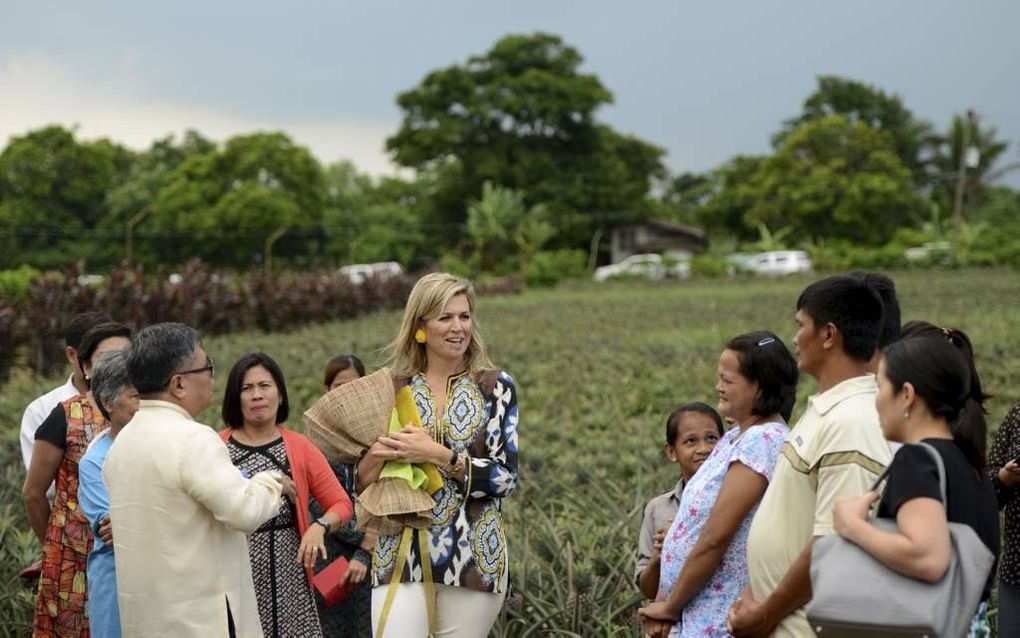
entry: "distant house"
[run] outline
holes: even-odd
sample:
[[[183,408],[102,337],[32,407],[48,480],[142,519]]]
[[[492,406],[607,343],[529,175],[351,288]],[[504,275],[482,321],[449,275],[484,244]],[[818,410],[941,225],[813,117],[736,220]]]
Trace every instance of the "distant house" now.
[[[612,232],[611,245],[611,263],[618,263],[632,254],[654,253],[678,259],[685,259],[705,249],[707,242],[704,230],[677,223],[657,220],[647,220],[642,222],[614,227]]]

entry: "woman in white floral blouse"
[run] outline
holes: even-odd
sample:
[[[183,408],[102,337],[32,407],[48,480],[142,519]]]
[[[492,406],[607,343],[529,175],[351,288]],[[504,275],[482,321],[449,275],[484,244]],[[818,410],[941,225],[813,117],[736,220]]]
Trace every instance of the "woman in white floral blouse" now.
[[[422,530],[406,528],[404,533],[379,537],[373,557],[373,625],[376,636],[424,637],[433,632],[454,638],[487,636],[499,612],[508,587],[508,552],[500,502],[517,488],[517,392],[512,378],[489,362],[474,315],[475,295],[470,282],[449,274],[437,273],[424,276],[410,292],[399,335],[391,345],[390,365],[397,382],[411,388],[424,428],[409,427],[377,441],[357,466],[359,492],[377,479],[384,462],[434,463],[443,475],[444,485],[435,495],[432,525]]]

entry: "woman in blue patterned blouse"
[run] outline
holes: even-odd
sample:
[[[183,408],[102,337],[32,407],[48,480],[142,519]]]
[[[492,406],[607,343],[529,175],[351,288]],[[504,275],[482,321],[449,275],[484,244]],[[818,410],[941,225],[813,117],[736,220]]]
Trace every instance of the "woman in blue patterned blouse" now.
[[[518,479],[517,394],[512,377],[490,364],[474,314],[475,296],[470,282],[447,273],[433,273],[420,279],[409,295],[399,335],[391,345],[389,363],[398,384],[410,385],[424,428],[407,427],[375,442],[356,469],[359,492],[377,479],[384,462],[434,463],[443,475],[444,486],[436,493],[431,525],[421,530],[406,528],[402,534],[379,537],[373,557],[372,617],[377,638],[383,635],[416,638],[436,633],[453,638],[486,637],[499,612],[508,587],[508,556],[506,536],[501,513],[501,500],[515,491]]]

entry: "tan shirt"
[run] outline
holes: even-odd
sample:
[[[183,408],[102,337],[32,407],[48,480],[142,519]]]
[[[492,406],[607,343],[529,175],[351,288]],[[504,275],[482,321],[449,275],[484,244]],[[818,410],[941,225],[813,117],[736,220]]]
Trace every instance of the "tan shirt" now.
[[[160,636],[215,638],[228,636],[227,600],[239,638],[262,637],[249,559],[246,535],[279,512],[281,484],[265,472],[246,480],[230,460],[225,444],[212,429],[193,420],[183,408],[169,402],[144,400],[132,421],[119,433],[109,452],[103,472],[109,495],[122,634],[126,638]]]
[[[812,537],[833,532],[832,511],[835,500],[864,494],[891,459],[891,452],[880,428],[874,401],[877,390],[876,378],[870,374],[845,380],[824,393],[810,396],[806,411],[787,436],[775,472],[751,525],[747,546],[747,556],[751,588],[755,599],[762,600],[772,593]],[[813,636],[803,607],[783,620],[773,635],[787,637]]]
[[[641,574],[648,565],[654,550],[654,535],[661,528],[669,528],[678,511],[682,494],[684,483],[682,479],[671,490],[652,498],[645,507],[643,520],[638,541],[638,555],[634,578],[635,585],[637,584]]]

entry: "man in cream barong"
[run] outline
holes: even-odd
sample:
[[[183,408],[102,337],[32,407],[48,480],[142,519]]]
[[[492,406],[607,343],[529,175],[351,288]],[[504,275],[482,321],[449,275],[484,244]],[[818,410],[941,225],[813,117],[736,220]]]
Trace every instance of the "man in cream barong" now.
[[[116,563],[118,595],[123,636],[227,637],[262,637],[245,536],[278,512],[285,479],[277,473],[260,473],[248,479],[231,463],[226,447],[214,430],[193,420],[213,402],[213,363],[200,345],[198,332],[182,323],[162,323],[145,328],[136,335],[127,353],[128,373],[142,400],[137,414],[116,439],[109,452],[103,474],[109,495]]]

